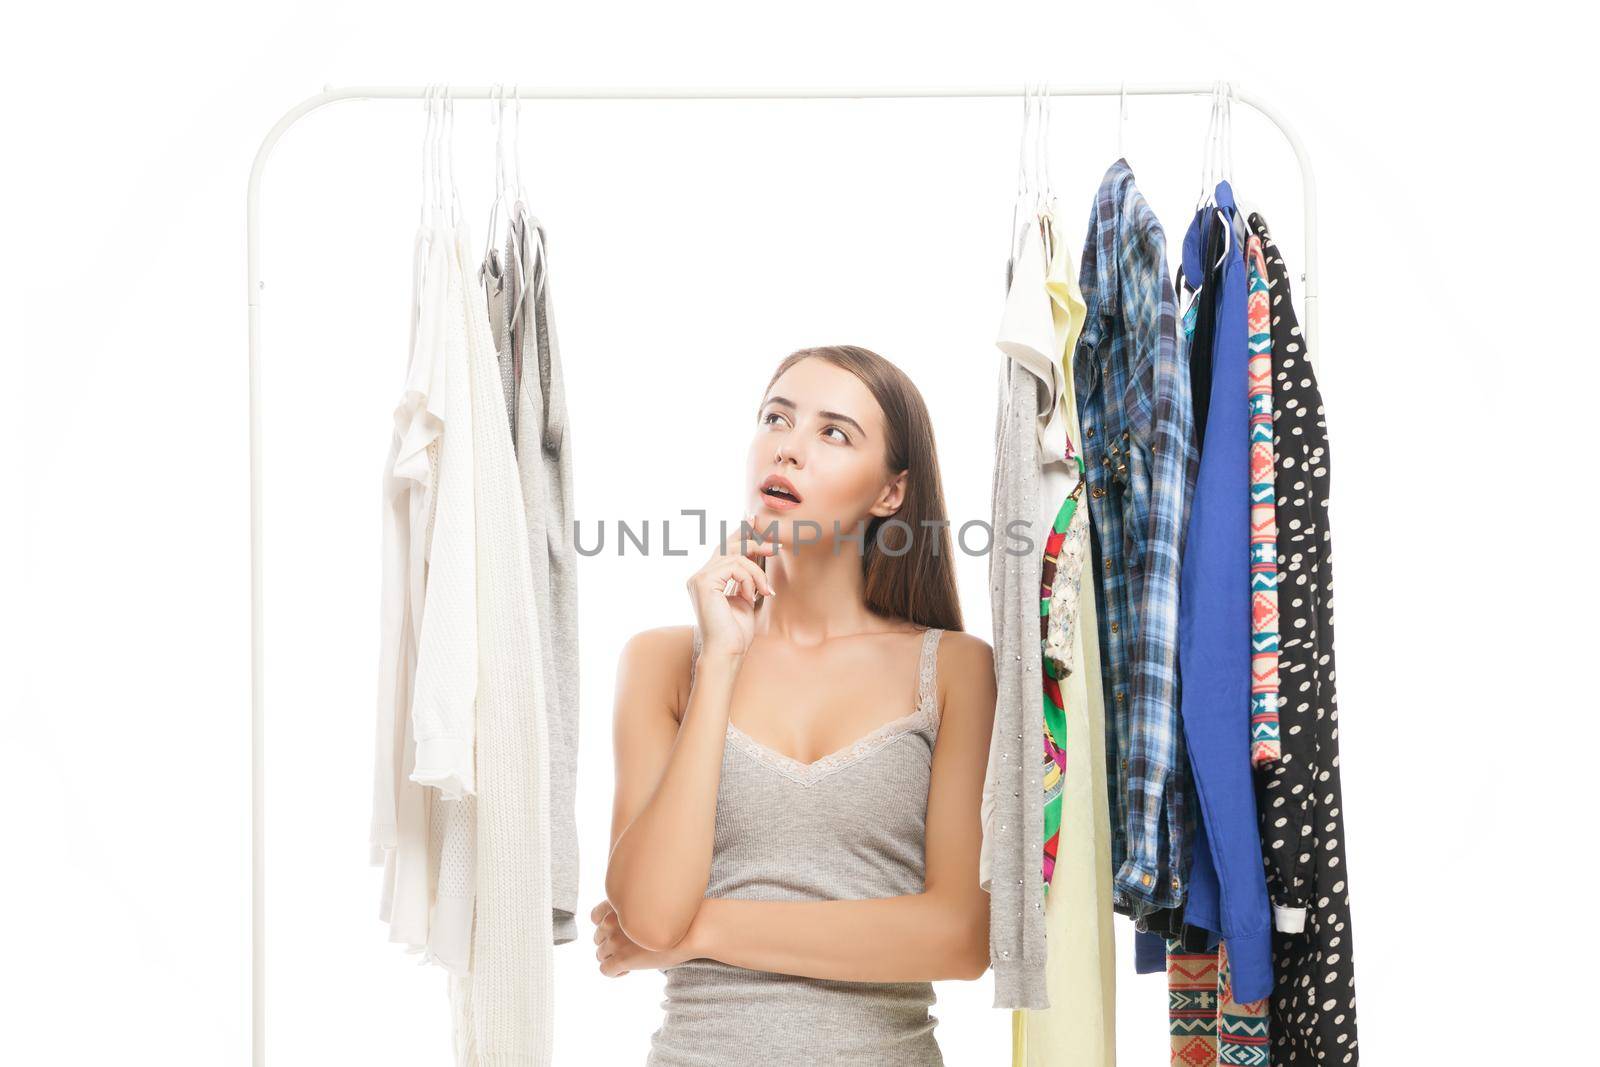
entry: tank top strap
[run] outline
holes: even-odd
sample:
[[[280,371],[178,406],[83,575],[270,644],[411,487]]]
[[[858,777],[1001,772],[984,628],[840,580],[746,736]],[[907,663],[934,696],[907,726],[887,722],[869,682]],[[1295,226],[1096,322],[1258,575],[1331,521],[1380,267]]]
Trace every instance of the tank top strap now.
[[[937,677],[937,652],[943,629],[929,626],[924,632],[919,662],[918,681],[918,707],[936,721],[938,716]]]
[[[695,669],[702,645],[701,634],[697,624],[692,625],[693,644],[690,674],[690,683],[692,688],[695,675]]]

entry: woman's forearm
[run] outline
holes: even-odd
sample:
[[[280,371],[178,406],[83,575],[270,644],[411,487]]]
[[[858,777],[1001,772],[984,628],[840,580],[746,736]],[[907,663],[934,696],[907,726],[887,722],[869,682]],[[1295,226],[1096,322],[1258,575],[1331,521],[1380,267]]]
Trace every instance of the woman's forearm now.
[[[988,910],[974,897],[923,893],[876,899],[809,901],[766,901],[726,898],[704,898],[683,947],[694,955],[745,968],[826,979],[882,982],[975,979],[988,967]]]
[[[714,838],[716,807],[733,684],[738,674],[741,656],[707,651],[698,659],[692,691],[658,787],[636,817],[619,836],[607,865],[606,892],[625,933],[641,946],[653,949],[668,949],[682,939],[698,911],[708,885]]]

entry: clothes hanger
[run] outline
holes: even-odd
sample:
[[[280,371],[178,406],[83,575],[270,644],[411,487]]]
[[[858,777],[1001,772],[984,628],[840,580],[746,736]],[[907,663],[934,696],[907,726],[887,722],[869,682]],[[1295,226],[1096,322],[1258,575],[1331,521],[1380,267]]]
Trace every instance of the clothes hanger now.
[[[1214,193],[1214,159],[1216,152],[1220,106],[1219,82],[1212,82],[1211,103],[1206,134],[1203,144],[1200,189],[1195,205],[1195,212],[1203,210],[1207,203],[1212,201]]]
[[[1209,209],[1214,212],[1223,232],[1223,245],[1217,261],[1199,279],[1187,277],[1181,257],[1174,278],[1178,317],[1181,323],[1205,286],[1205,280],[1226,261],[1232,247],[1234,234],[1227,218],[1216,205],[1215,190],[1222,177],[1223,156],[1222,147],[1225,123],[1224,83],[1220,80],[1212,83],[1210,115],[1202,155],[1201,187],[1194,210],[1196,215]]]
[[[514,175],[517,197],[526,204],[528,200],[521,169],[522,150],[520,144],[520,120],[521,112],[520,83],[513,85],[514,127],[513,147],[514,161]]]
[[[521,320],[521,313],[528,300],[528,278],[525,266],[530,230],[535,229],[530,224],[527,193],[523,181],[521,168],[520,121],[521,105],[519,82],[512,87],[514,128],[512,144],[512,169],[511,176],[515,191],[513,212],[517,217],[510,222],[510,233],[513,244],[512,263],[508,265],[516,280],[514,291],[524,296],[512,308],[511,327],[514,331]]]
[[[454,163],[455,103],[451,88],[447,83],[444,87],[444,129],[442,141],[444,160],[444,170],[448,177],[448,197],[449,217],[452,226],[459,226],[463,224],[465,214],[462,207]]]
[[[1222,112],[1222,147],[1220,155],[1225,164],[1225,171],[1221,180],[1227,182],[1234,202],[1233,216],[1228,221],[1228,228],[1240,255],[1244,255],[1244,247],[1249,235],[1248,227],[1245,221],[1246,212],[1235,185],[1233,165],[1232,104],[1236,96],[1235,83],[1224,82],[1221,102]]]
[[[444,120],[443,84],[434,84],[431,96],[431,127],[427,146],[429,171],[431,178],[430,219],[435,226],[443,226],[444,200],[442,177],[442,160],[440,145]]]
[[[1235,254],[1235,232],[1230,219],[1216,206],[1215,188],[1224,182],[1232,186],[1232,163],[1231,116],[1232,82],[1219,81],[1214,92],[1217,119],[1214,158],[1215,172],[1209,200],[1213,207],[1223,231],[1224,241],[1220,256],[1213,269],[1224,263],[1229,255]]]
[[[1030,86],[1025,80],[1022,93],[1023,113],[1022,129],[1019,139],[1019,154],[1017,191],[1013,206],[1012,235],[1010,250],[1010,262],[1014,263],[1021,250],[1024,232],[1022,219],[1027,190],[1026,175],[1026,153],[1033,106]],[[1008,289],[1011,273],[1008,265],[1007,282]]]
[[[492,198],[486,235],[486,246],[481,262],[486,266],[497,259],[501,203],[505,198],[504,137],[505,121],[503,83],[496,83],[490,89],[491,111],[491,122],[496,128],[496,138],[494,154],[494,194]],[[479,268],[481,276],[485,268]]]
[[[1122,80],[1119,84],[1119,109],[1117,131],[1118,157],[1128,166],[1124,145],[1124,132],[1128,115],[1127,105],[1126,82]]]
[[[422,98],[425,117],[424,134],[421,155],[421,198],[419,210],[419,225],[427,225],[429,218],[429,210],[432,204],[431,173],[431,141],[434,120],[433,101],[433,87],[431,83],[425,87]]]
[[[1227,85],[1227,123],[1226,127],[1228,170],[1227,179],[1231,187],[1235,203],[1241,242],[1246,241],[1251,232],[1247,222],[1249,215],[1256,212],[1253,203],[1242,198],[1234,181],[1233,168],[1231,112],[1232,103],[1236,98],[1237,92],[1235,84],[1230,82]]]
[[[450,86],[446,83],[442,88],[442,119],[436,142],[439,154],[439,172],[441,184],[441,200],[451,226],[459,226],[460,220],[454,165],[454,100]]]
[[[1032,191],[1032,223],[1038,227],[1044,258],[1048,262],[1051,242],[1050,207],[1048,196],[1048,166],[1045,148],[1049,118],[1049,100],[1047,83],[1041,80],[1034,83],[1034,124],[1031,132],[1032,164],[1030,175],[1030,187]]]
[[[1043,232],[1046,263],[1053,257],[1056,236],[1054,226],[1057,204],[1054,192],[1050,169],[1051,130],[1053,110],[1048,81],[1044,81],[1041,87],[1041,102],[1043,118],[1036,151],[1042,182],[1039,211],[1043,219]]]
[[[1036,108],[1038,117],[1034,137],[1035,210],[1042,214],[1048,212],[1048,155],[1045,147],[1048,140],[1050,105],[1047,82],[1041,81],[1035,86],[1038,97]]]

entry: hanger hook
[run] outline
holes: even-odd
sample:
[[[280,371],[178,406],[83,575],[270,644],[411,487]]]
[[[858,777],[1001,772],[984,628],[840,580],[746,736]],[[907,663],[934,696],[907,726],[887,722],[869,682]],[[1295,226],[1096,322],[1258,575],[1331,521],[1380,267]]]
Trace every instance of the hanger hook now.
[[[436,219],[442,217],[445,209],[445,197],[443,173],[443,154],[442,150],[445,116],[443,83],[435,83],[433,106],[435,116],[430,148],[431,164],[434,186],[434,208]]]
[[[1122,81],[1119,85],[1119,107],[1117,131],[1118,157],[1126,161],[1124,146],[1124,129],[1128,115],[1127,104],[1126,82]]]
[[[1233,157],[1232,118],[1232,105],[1236,95],[1236,84],[1231,81],[1226,82],[1225,133],[1226,158],[1227,162],[1226,178],[1231,184],[1234,180]]]
[[[1048,189],[1048,178],[1045,148],[1049,117],[1047,81],[1041,79],[1035,84],[1037,115],[1034,143],[1036,206],[1043,211]]]
[[[506,191],[506,131],[508,124],[505,83],[495,83],[493,115],[495,119],[494,175],[496,198],[504,198]]]
[[[1042,162],[1043,188],[1043,200],[1048,211],[1053,194],[1050,167],[1050,149],[1053,108],[1048,79],[1042,81],[1041,100],[1043,115],[1043,122],[1039,152]]]
[[[1026,193],[1026,151],[1031,113],[1031,99],[1029,85],[1025,79],[1022,91],[1023,114],[1021,132],[1019,139],[1019,154],[1017,196],[1020,200]]]
[[[503,176],[504,172],[502,147],[503,123],[501,116],[502,83],[491,83],[489,91],[491,124],[496,128],[494,159],[494,188],[485,236],[485,250],[483,258],[486,262],[495,249],[499,214],[503,192]]]
[[[425,116],[424,136],[421,156],[422,192],[419,225],[426,224],[429,199],[429,181],[428,148],[432,130],[432,119],[431,84],[426,86],[423,95],[423,105]]]
[[[461,217],[459,190],[454,164],[455,103],[452,88],[446,83],[445,90],[446,137],[445,147],[450,185],[450,217],[453,224],[459,224]]]
[[[516,190],[519,199],[526,199],[521,170],[520,125],[521,106],[520,83],[514,83],[513,88],[514,112],[514,131],[513,144]]]
[[[1196,204],[1197,210],[1211,198],[1216,182],[1221,131],[1222,83],[1219,79],[1212,83],[1211,94],[1211,105],[1202,162],[1201,188]]]

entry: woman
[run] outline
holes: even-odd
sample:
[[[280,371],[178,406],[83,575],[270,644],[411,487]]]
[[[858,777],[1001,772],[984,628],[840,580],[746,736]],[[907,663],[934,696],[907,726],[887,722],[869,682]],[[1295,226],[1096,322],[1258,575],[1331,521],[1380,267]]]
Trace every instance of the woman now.
[[[628,640],[619,664],[615,719],[616,789],[605,899],[593,911],[601,971],[612,976],[652,967],[666,970],[665,1020],[652,1036],[651,1065],[842,1064],[941,1065],[932,1016],[933,979],[978,979],[988,968],[988,895],[979,887],[980,805],[996,697],[991,648],[962,628],[931,426],[921,396],[901,370],[865,348],[839,346],[800,350],[780,363],[763,398],[748,459],[749,518],[687,582],[697,625],[649,629]]]

